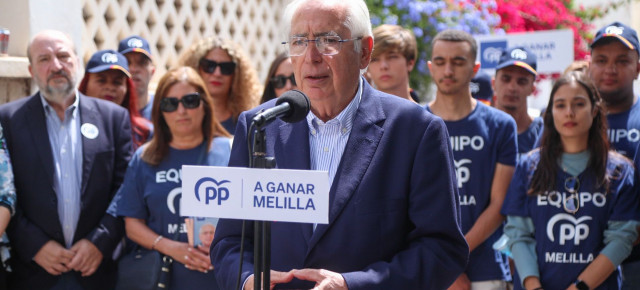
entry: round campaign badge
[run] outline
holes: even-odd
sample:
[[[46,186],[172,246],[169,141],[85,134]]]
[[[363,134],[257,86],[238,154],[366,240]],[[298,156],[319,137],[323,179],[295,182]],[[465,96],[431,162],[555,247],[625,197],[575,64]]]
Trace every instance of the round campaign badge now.
[[[89,139],[94,139],[98,136],[99,132],[98,128],[94,125],[89,123],[84,123],[86,124],[82,124],[81,128],[81,132],[83,136]]]

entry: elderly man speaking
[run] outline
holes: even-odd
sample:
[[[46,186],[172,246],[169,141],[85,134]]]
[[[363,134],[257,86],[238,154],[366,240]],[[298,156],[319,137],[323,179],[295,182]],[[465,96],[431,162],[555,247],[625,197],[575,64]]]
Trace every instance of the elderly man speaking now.
[[[266,126],[267,155],[276,157],[278,169],[305,169],[327,171],[331,186],[330,195],[329,224],[304,224],[280,222],[272,224],[271,261],[271,284],[277,288],[290,289],[423,289],[446,289],[462,271],[469,254],[468,247],[460,230],[459,209],[452,155],[444,122],[412,102],[374,90],[360,75],[369,63],[373,46],[370,18],[366,4],[360,0],[321,1],[317,0],[297,0],[288,5],[283,16],[288,36],[287,45],[294,67],[294,74],[300,89],[311,99],[311,111],[304,121],[291,124],[278,120]],[[252,246],[253,223],[249,222],[245,244],[244,262],[240,266],[241,221],[221,219],[212,248],[211,256],[220,286],[224,289],[235,289],[239,266],[244,289],[253,289]],[[251,118],[258,110],[275,106],[275,99],[240,115],[229,166],[248,166],[246,130]]]

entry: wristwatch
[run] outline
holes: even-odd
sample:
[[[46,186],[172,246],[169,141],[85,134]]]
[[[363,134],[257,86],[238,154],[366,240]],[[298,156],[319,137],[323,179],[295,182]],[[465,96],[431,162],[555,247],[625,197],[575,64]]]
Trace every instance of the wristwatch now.
[[[590,290],[589,286],[583,281],[578,279],[574,283],[577,289],[580,290]]]

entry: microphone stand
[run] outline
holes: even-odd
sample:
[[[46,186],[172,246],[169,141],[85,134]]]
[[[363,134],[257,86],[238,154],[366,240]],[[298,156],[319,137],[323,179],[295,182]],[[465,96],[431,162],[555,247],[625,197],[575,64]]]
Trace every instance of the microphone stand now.
[[[254,289],[258,290],[260,289],[269,290],[270,288],[271,231],[271,221],[254,221]],[[266,157],[266,135],[262,126],[256,126],[254,133],[254,142],[252,148],[252,168],[259,168],[270,169],[275,167],[275,157]]]

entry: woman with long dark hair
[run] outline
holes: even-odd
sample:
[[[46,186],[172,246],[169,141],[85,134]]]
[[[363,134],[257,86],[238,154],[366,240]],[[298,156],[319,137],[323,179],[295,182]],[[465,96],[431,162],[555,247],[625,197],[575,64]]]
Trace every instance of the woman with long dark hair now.
[[[134,83],[131,78],[126,58],[121,54],[113,50],[102,50],[93,54],[86,66],[86,70],[84,76],[79,85],[78,90],[85,95],[110,101],[115,103],[127,109],[129,112],[134,149],[145,143],[151,134],[150,124],[141,116],[137,107],[137,96]]]
[[[260,101],[261,104],[270,100],[278,97],[287,91],[297,89],[297,85],[293,73],[293,65],[289,56],[288,53],[284,52],[277,55],[275,59],[271,63],[265,83],[262,97]]]
[[[632,244],[637,235],[635,228],[640,216],[640,202],[634,174],[634,168],[629,160],[609,148],[606,132],[607,125],[604,105],[595,86],[587,76],[580,72],[572,72],[563,76],[554,84],[544,118],[545,127],[540,147],[523,156],[517,166],[501,212],[507,216],[507,223],[504,230],[509,239],[509,244],[520,280],[515,280],[515,289],[619,289],[617,267],[631,251]]]

